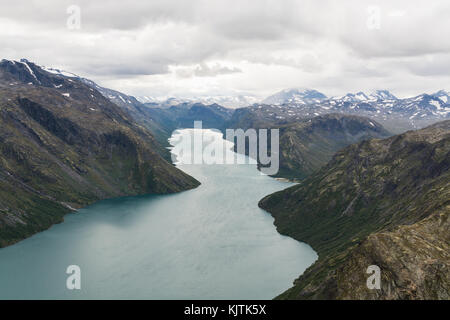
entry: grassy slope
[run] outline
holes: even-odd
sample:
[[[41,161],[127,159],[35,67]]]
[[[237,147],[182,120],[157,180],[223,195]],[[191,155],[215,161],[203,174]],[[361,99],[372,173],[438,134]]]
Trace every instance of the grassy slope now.
[[[8,245],[49,227],[54,223],[62,221],[64,214],[71,211],[71,207],[77,208],[101,199],[127,195],[176,192],[196,187],[200,183],[161,158],[158,145],[153,137],[147,130],[133,122],[122,110],[105,98],[98,92],[77,81],[60,80],[61,87],[57,89],[50,86],[25,84],[7,72],[0,72],[0,246]],[[39,78],[39,70],[35,69],[35,73]],[[69,92],[69,97],[62,95]]]
[[[295,282],[294,287],[282,294],[279,298],[382,298],[378,296],[362,295],[366,282],[358,283],[360,290],[343,284],[346,278],[351,278],[351,273],[340,272],[359,248],[367,246],[368,236],[374,237],[383,232],[387,232],[392,238],[394,230],[399,226],[420,223],[423,219],[436,215],[444,214],[445,222],[449,214],[448,207],[450,196],[449,175],[450,157],[450,120],[432,127],[415,132],[410,132],[383,140],[371,140],[352,145],[337,153],[327,166],[295,186],[268,196],[261,200],[259,205],[271,213],[275,218],[275,224],[280,232],[310,244],[319,253],[319,259]],[[422,291],[422,295],[410,296],[401,294],[404,290],[401,281],[394,281],[390,288],[391,292],[395,291],[398,297],[406,298],[410,297],[417,298],[431,297],[433,289]],[[401,259],[394,250],[382,252],[386,261],[390,262]],[[394,272],[389,279],[390,281],[398,277],[407,282],[402,276]],[[449,261],[433,257],[448,267]],[[365,277],[365,267],[358,272]],[[414,268],[413,261],[407,267]]]

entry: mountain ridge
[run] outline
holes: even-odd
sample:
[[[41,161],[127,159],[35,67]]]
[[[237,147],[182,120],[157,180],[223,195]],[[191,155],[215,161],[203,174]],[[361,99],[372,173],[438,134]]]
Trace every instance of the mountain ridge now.
[[[448,216],[450,212],[450,188],[449,184],[450,154],[450,121],[447,120],[417,131],[411,131],[385,139],[373,139],[354,144],[338,152],[327,165],[297,185],[265,197],[260,201],[259,206],[272,214],[279,232],[309,244],[319,253],[319,259],[296,280],[293,287],[278,297],[282,299],[391,299],[448,299],[450,295],[448,276],[450,257],[441,250],[448,247]],[[366,268],[370,265],[379,265],[382,271],[382,291],[370,290],[366,287]],[[388,243],[395,244],[398,248],[385,249]]]
[[[27,61],[13,62],[2,60],[0,64],[0,229],[0,247],[12,244],[63,220],[64,214],[102,199],[121,196],[154,193],[168,193],[191,189],[200,183],[163,159],[158,152],[159,147],[154,137],[143,127],[133,121],[128,114],[96,90],[75,79],[56,76]]]

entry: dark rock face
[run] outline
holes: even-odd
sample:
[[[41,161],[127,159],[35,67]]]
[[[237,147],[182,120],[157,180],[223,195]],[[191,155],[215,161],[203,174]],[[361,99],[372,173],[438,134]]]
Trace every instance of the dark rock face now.
[[[11,244],[62,221],[64,214],[72,210],[102,199],[120,196],[153,193],[167,193],[185,190],[198,186],[199,182],[176,168],[160,156],[161,147],[150,132],[134,122],[128,114],[97,91],[78,80],[51,74],[29,62],[20,62],[1,61],[0,66],[0,247]]]
[[[374,139],[354,144],[337,153],[326,166],[297,185],[264,198],[259,205],[275,217],[275,224],[280,232],[310,244],[319,254],[319,259],[280,298],[299,299],[448,299],[450,295],[450,286],[448,270],[450,264],[448,223],[450,191],[450,121],[446,121],[418,131],[413,131],[383,140]],[[366,285],[366,268],[372,264],[381,267],[381,290],[369,290]]]
[[[388,137],[391,134],[375,121],[363,117],[339,114],[329,114],[321,116],[317,116],[310,119],[304,119],[286,123],[280,122],[276,122],[263,118],[263,115],[256,114],[249,109],[237,109],[229,123],[230,127],[247,129],[250,128],[276,128],[280,130],[279,148],[280,156],[280,171],[274,176],[292,179],[303,179],[318,170],[328,162],[337,151],[353,143],[367,139]]]
[[[73,122],[68,119],[64,118],[59,118],[55,117],[52,113],[40,105],[26,98],[18,98],[18,105],[22,108],[24,112],[38,123],[44,128],[52,134],[56,136],[65,142],[71,145],[78,143],[82,143],[81,134],[81,128]]]
[[[221,130],[230,119],[234,111],[232,109],[228,109],[216,104],[209,105],[205,105],[201,103],[184,103],[166,108],[156,107],[148,108],[147,112],[157,123],[167,131],[171,132],[176,129],[183,128],[192,128],[194,125],[194,121],[202,121],[203,128],[211,128]]]
[[[319,116],[303,122],[288,125],[280,127],[280,171],[278,176],[289,178],[304,178],[318,170],[328,162],[337,151],[353,143],[372,138],[381,138],[389,136],[389,132],[376,122],[367,118],[347,115],[333,114]]]

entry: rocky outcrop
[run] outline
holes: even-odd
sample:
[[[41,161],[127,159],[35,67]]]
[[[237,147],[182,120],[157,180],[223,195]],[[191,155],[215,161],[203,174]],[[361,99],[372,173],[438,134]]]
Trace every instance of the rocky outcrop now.
[[[429,217],[415,224],[400,226],[391,232],[380,232],[372,234],[356,248],[350,252],[344,264],[337,270],[336,275],[337,299],[450,299],[450,223],[449,216],[450,205],[434,213]],[[361,271],[371,265],[376,265],[380,267],[381,282],[379,290],[369,289],[365,284],[368,274]]]

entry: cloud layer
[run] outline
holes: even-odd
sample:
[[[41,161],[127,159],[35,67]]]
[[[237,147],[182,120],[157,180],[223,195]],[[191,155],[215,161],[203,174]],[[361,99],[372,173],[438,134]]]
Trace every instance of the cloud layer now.
[[[39,64],[62,68],[90,78],[102,84],[131,94],[148,96],[240,94],[251,93],[262,96],[287,87],[312,87],[331,95],[343,94],[349,91],[370,90],[386,88],[401,96],[450,88],[450,3],[446,1],[376,1],[354,0],[343,3],[337,1],[253,0],[125,1],[52,0],[36,1],[15,0],[0,12],[0,57],[11,59],[25,57]],[[67,11],[72,4],[80,9],[80,29],[71,29],[67,19],[77,19],[73,11]]]

